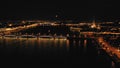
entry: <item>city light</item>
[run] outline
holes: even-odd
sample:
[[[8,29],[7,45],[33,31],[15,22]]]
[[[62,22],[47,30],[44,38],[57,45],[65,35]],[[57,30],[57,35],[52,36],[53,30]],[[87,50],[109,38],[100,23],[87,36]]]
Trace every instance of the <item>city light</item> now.
[[[91,28],[96,28],[96,24],[94,22],[91,26]]]
[[[10,26],[12,26],[12,24],[7,25]]]
[[[28,21],[31,22],[35,22],[33,23],[27,24],[23,24],[29,22],[27,21],[20,21],[22,22],[18,24],[10,23],[12,24],[7,24],[6,27],[0,28],[0,40],[3,40],[0,42],[4,45],[4,42],[2,43],[2,41],[5,41],[6,45],[16,45],[18,42],[18,45],[22,46],[24,44],[25,47],[29,48],[31,45],[37,49],[37,47],[39,48],[43,48],[41,47],[48,49],[50,51],[49,49],[53,49],[57,50],[57,48],[64,48],[63,50],[67,48],[69,50],[75,48],[74,50],[79,49],[79,51],[81,47],[78,46],[84,45],[83,46],[83,51],[88,51],[86,50],[93,45],[93,47],[97,47],[97,49],[94,49],[100,52],[97,54],[104,53],[101,51],[103,51],[111,58],[115,57],[115,59],[120,60],[120,40],[119,42],[120,35],[119,26],[112,26],[115,24],[110,22],[109,23],[107,22],[101,23],[103,22],[97,23],[98,22],[90,23],[82,23],[84,22],[75,23],[72,21],[73,23],[64,23],[64,21],[56,22],[58,21],[42,21],[36,20],[38,21]],[[88,43],[90,44],[89,46],[87,45]],[[12,43],[10,42],[9,41],[12,41]],[[6,43],[8,42],[11,44]],[[69,43],[67,42],[68,40],[69,42]],[[23,23],[22,25],[20,24]],[[83,52],[85,53],[87,52]],[[11,27],[8,27],[9,26]],[[86,41],[88,42],[85,42]]]

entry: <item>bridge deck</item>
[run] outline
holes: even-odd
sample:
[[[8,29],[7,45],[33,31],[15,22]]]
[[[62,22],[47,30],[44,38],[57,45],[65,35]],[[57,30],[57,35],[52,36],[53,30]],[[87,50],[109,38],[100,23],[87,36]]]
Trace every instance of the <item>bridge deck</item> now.
[[[99,43],[102,43],[103,46],[102,47],[108,54],[113,53],[110,55],[114,55],[112,56],[116,55],[117,59],[117,62],[120,62],[120,51],[116,48],[111,46],[108,42],[104,41],[105,40],[101,37],[99,37],[98,40]]]

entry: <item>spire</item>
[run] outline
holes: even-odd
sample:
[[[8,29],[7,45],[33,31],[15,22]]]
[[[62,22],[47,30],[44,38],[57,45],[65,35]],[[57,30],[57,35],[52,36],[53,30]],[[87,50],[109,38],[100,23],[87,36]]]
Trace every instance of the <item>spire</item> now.
[[[92,28],[96,28],[95,17],[94,15],[93,20],[91,27]]]

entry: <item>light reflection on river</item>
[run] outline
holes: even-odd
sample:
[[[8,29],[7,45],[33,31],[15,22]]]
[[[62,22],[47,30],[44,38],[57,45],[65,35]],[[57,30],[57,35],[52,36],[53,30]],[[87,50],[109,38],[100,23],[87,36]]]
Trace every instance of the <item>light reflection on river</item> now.
[[[12,38],[3,38],[5,39],[0,38],[0,47],[6,49],[4,50],[7,54],[10,53],[8,54],[13,53],[14,53],[13,49],[14,51],[16,49],[19,53],[19,55],[21,51],[22,52],[26,54],[24,55],[33,55],[33,52],[36,51],[35,49],[39,50],[37,51],[38,53],[40,49],[41,50],[43,50],[44,54],[48,54],[45,52],[52,52],[50,51],[56,52],[58,50],[62,51],[66,51],[66,53],[69,49],[69,40],[63,39],[54,39],[40,38],[39,39],[35,38],[28,38],[30,39],[24,38],[18,38],[20,39]]]
[[[36,64],[65,64],[67,66],[72,64],[76,65],[77,64],[81,66],[85,66],[83,67],[86,68],[86,67],[89,63],[91,67],[94,67],[95,65],[99,65],[99,67],[101,66],[103,68],[104,64],[109,62],[105,61],[103,63],[101,60],[106,60],[103,58],[100,59],[100,58],[97,53],[98,53],[94,45],[95,45],[93,41],[92,43],[93,40],[89,39],[90,40],[79,39],[81,40],[75,40],[59,39],[55,39],[39,38],[40,39],[34,38],[18,38],[20,39],[14,38],[0,38],[0,58],[1,62],[9,63],[13,64],[13,63],[10,62],[14,60],[14,64],[16,63],[19,64],[26,64],[26,63],[35,65]],[[99,61],[100,61],[102,62],[100,63]],[[38,62],[40,63],[37,63]],[[109,64],[108,65],[109,67]]]

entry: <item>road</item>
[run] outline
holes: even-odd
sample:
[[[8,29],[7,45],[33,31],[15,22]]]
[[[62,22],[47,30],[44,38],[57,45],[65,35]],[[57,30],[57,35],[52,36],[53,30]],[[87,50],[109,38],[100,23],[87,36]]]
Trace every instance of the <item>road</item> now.
[[[120,50],[114,47],[113,47],[107,42],[102,38],[104,37],[99,37],[98,40],[99,43],[103,43],[101,45],[104,50],[108,53],[110,54],[110,51],[112,53],[111,56],[112,56],[116,55],[119,60],[118,61],[120,60]]]
[[[25,26],[20,26],[12,28],[1,28],[0,31],[0,35],[2,33],[6,34],[10,34],[12,32],[17,32],[21,30],[28,29],[34,27],[35,27],[39,24],[36,23],[34,24],[33,24]]]

